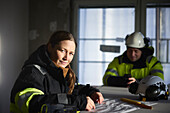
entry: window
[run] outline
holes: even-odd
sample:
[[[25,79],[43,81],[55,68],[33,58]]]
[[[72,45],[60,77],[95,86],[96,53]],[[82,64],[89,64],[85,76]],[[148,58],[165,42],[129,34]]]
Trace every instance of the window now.
[[[79,82],[83,84],[89,83],[93,85],[102,85],[102,78],[106,69],[108,65],[113,59],[114,57],[119,55],[126,50],[125,49],[124,38],[126,37],[127,33],[131,33],[134,32],[135,21],[135,8],[80,8],[79,11],[79,39],[78,37],[79,43],[79,62],[78,60],[79,68]],[[120,53],[116,53],[104,52],[100,51],[100,46],[102,45],[116,46],[120,46]],[[122,39],[123,40],[118,40],[118,39]]]
[[[152,44],[155,49],[155,54],[159,60],[160,60],[163,65],[165,81],[166,83],[170,83],[170,79],[169,75],[170,71],[169,72],[170,64],[170,30],[170,5],[169,7],[166,5],[157,6],[156,4],[149,4],[147,7],[146,18],[147,16],[146,23],[146,36],[151,38]]]
[[[102,78],[106,69],[108,65],[113,59],[116,56],[120,55],[126,49],[124,45],[124,39],[126,35],[131,33],[135,31],[140,31],[147,37],[151,38],[151,43],[155,50],[154,56],[155,56],[160,60],[163,65],[164,69],[165,83],[170,83],[170,78],[168,74],[169,73],[168,69],[170,68],[170,54],[169,56],[170,48],[170,18],[170,0],[152,0],[154,1],[148,0],[111,0],[107,1],[103,0],[74,0],[73,5],[73,11],[72,32],[75,37],[77,37],[78,45],[78,53],[75,57],[73,63],[73,70],[75,71],[80,83],[87,84],[98,85],[102,85]],[[104,52],[100,50],[102,45],[115,47],[120,46],[120,53],[110,52]]]

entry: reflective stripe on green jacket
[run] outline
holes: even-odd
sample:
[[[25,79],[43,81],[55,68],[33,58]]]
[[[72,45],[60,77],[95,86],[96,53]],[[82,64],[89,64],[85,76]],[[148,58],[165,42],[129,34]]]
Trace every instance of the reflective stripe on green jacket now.
[[[136,79],[141,79],[149,75],[153,75],[158,76],[164,80],[163,69],[162,65],[161,64],[157,59],[156,57],[152,56],[148,56],[145,63],[146,63],[146,66],[141,68],[134,68],[134,65],[131,63],[124,63],[123,61],[123,57],[125,56],[121,55],[123,56],[117,57],[109,64],[107,69],[104,75],[103,79],[103,83],[104,85],[108,85],[107,81],[110,76],[119,76],[123,77],[125,74],[129,74]]]

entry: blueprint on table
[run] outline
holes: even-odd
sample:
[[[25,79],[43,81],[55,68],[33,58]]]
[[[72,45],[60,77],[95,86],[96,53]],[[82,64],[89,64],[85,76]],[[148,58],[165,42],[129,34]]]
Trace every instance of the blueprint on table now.
[[[102,104],[96,104],[96,109],[91,110],[90,112],[101,113],[126,113],[136,110],[141,108],[137,106],[132,104],[129,104],[120,100],[121,99],[105,99]],[[154,105],[158,103],[145,102],[146,105]]]

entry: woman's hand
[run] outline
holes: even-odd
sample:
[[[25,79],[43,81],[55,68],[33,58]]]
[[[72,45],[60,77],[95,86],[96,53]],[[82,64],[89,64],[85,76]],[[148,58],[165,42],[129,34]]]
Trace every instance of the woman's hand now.
[[[91,95],[91,99],[92,98],[94,102],[98,102],[100,105],[104,100],[103,95],[99,92],[95,92]]]
[[[86,110],[89,111],[92,109],[95,109],[95,105],[93,100],[88,96],[86,97],[87,101]]]

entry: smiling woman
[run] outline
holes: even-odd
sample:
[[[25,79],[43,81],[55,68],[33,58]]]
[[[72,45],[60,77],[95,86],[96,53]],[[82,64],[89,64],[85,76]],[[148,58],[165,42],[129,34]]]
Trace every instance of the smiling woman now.
[[[71,67],[70,64],[74,56],[75,50],[77,45],[75,40],[71,33],[64,31],[57,31],[52,34],[48,43],[40,46],[25,62],[21,72],[12,89],[11,96],[11,102],[10,111],[18,113],[19,112],[28,112],[33,113],[44,112],[48,110],[52,112],[57,112],[56,110],[62,112],[66,111],[68,106],[70,105],[73,106],[68,109],[79,110],[90,110],[95,107],[94,101],[95,102],[101,103],[104,99],[102,95],[99,90],[88,85],[78,85],[76,82],[76,76]],[[20,110],[19,106],[24,106]]]
[[[50,54],[50,57],[55,65],[59,66],[64,68],[69,65],[73,58],[75,51],[76,46],[75,48],[75,42],[68,40],[64,40],[60,42],[59,43],[59,44],[54,46],[53,48],[52,46],[49,42],[48,45],[48,50]]]

